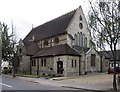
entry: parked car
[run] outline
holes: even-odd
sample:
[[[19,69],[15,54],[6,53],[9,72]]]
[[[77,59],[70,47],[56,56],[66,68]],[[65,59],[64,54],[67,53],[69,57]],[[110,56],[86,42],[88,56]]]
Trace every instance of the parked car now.
[[[120,67],[116,67],[114,70],[114,67],[109,67],[108,70],[108,74],[114,74],[115,71],[116,74],[120,73]]]

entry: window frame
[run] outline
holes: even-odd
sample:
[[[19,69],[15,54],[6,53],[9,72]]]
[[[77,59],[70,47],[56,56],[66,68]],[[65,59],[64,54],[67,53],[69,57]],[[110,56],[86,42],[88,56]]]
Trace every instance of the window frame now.
[[[96,56],[95,54],[91,54],[91,66],[95,66]]]
[[[83,29],[83,23],[80,22],[79,24],[79,28],[82,29]]]
[[[82,15],[80,15],[79,18],[80,21],[82,21]]]
[[[71,61],[71,63],[72,69],[74,67],[74,63],[72,59]]]
[[[45,40],[44,42],[44,46],[48,46],[49,43],[48,40]]]
[[[60,42],[59,38],[57,37],[54,38],[54,43],[57,44]]]
[[[77,61],[75,59],[75,69],[77,66]]]

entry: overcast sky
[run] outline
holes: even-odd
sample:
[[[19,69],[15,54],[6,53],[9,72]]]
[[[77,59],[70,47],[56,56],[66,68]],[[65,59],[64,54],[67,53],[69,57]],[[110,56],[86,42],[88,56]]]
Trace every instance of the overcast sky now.
[[[17,33],[18,38],[22,38],[23,39],[30,31],[32,27],[32,23],[34,28],[35,27],[38,26],[46,22],[58,17],[71,11],[77,8],[81,5],[83,9],[83,11],[86,15],[88,8],[88,0],[0,0],[0,21],[5,22],[7,25],[8,23],[9,28],[11,28],[11,22],[13,21],[14,26],[16,30],[16,35]]]

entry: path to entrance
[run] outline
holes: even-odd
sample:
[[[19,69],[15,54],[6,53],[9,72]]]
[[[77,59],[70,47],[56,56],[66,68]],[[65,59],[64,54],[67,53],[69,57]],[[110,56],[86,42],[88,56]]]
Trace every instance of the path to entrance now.
[[[112,81],[113,75],[109,75],[104,73],[100,74],[93,74],[85,75],[70,77],[61,77],[53,78],[53,80],[56,80],[62,83],[68,84],[68,86],[80,88],[90,89],[99,90],[107,90],[112,89]]]

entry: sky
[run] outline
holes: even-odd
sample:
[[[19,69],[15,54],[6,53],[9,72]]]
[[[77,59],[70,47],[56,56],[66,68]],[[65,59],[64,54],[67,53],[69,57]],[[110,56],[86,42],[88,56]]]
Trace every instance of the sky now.
[[[45,23],[46,22],[56,18],[69,12],[73,10],[78,8],[81,5],[83,9],[83,13],[84,11],[85,15],[87,15],[88,7],[88,0],[0,0],[0,17],[0,21],[6,23],[8,25],[10,33],[11,27],[11,23],[13,23],[14,28],[17,39],[21,39],[20,38],[24,39],[25,36],[31,31],[32,27],[35,27]]]

